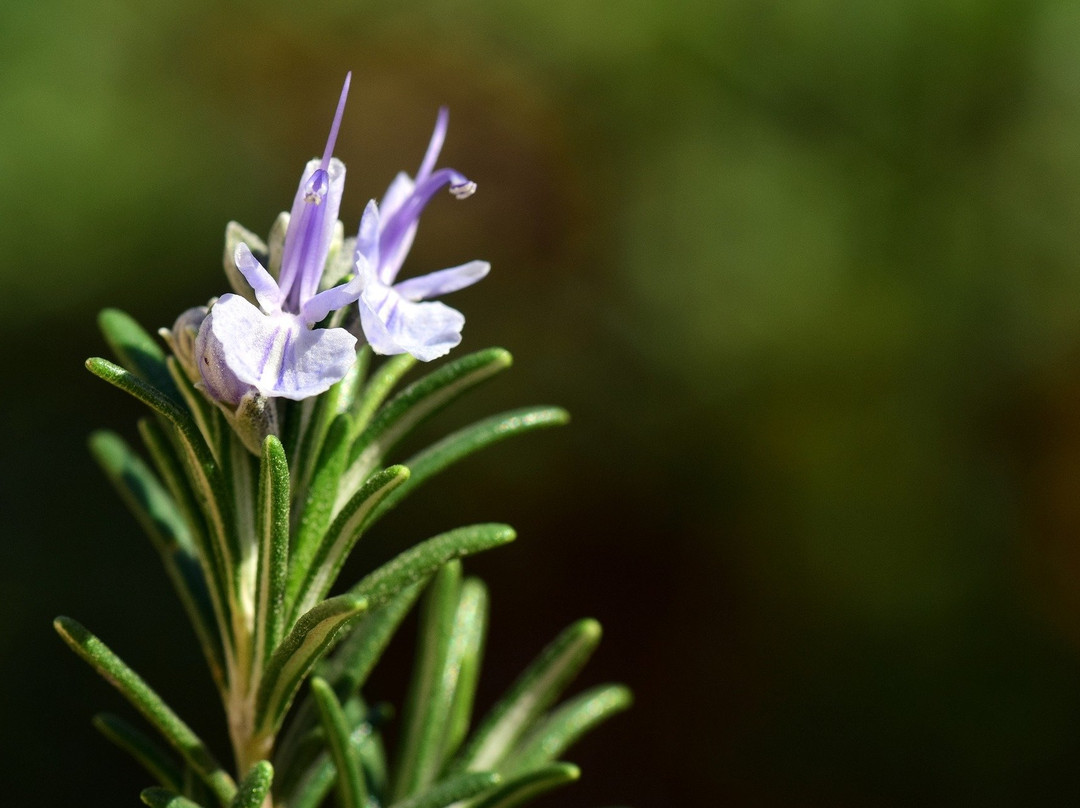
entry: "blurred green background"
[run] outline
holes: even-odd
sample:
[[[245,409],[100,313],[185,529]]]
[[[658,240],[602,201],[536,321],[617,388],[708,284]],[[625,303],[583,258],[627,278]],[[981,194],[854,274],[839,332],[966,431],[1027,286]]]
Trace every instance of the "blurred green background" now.
[[[469,521],[507,520],[520,530],[518,543],[467,565],[492,585],[494,618],[480,706],[490,702],[541,645],[575,617],[595,615],[608,633],[582,684],[618,678],[633,686],[639,702],[572,752],[585,778],[544,805],[1075,805],[1080,797],[1080,93],[1080,5],[1048,0],[620,0],[262,2],[10,1],[0,4],[0,323],[5,351],[0,569],[0,776],[8,805],[134,805],[146,778],[88,726],[92,712],[128,708],[54,637],[49,620],[71,613],[104,637],[222,749],[223,729],[199,654],[150,548],[86,456],[85,435],[101,425],[132,435],[138,408],[81,369],[82,359],[105,351],[92,320],[103,305],[119,305],[153,328],[225,289],[219,263],[226,220],[263,232],[290,202],[303,161],[320,152],[343,73],[355,73],[338,152],[350,168],[342,218],[352,224],[398,169],[416,170],[439,103],[453,110],[444,163],[465,171],[481,189],[467,204],[440,197],[430,207],[408,266],[418,273],[479,257],[493,261],[492,277],[449,301],[468,315],[463,351],[500,343],[516,354],[516,369],[439,419],[429,436],[492,410],[534,402],[565,404],[576,417],[570,428],[498,447],[427,487],[364,546],[354,572],[405,543]],[[375,681],[380,696],[397,699],[412,640],[405,636]]]

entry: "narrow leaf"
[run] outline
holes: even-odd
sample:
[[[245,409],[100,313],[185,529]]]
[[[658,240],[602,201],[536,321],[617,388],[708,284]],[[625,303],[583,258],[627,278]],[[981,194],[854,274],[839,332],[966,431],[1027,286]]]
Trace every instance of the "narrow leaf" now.
[[[337,410],[338,414],[352,411],[364,382],[367,377],[367,372],[371,362],[372,354],[370,346],[364,345],[357,353],[356,361],[340,383],[341,387],[337,402]]]
[[[490,795],[475,803],[475,808],[515,808],[550,790],[577,780],[581,776],[578,767],[568,763],[558,763],[528,772],[507,780]]]
[[[381,608],[358,619],[353,626],[344,630],[349,634],[331,656],[322,660],[317,667],[319,675],[331,683],[340,701],[345,702],[352,698],[363,684],[402,620],[422,590],[422,584],[418,583],[406,588]],[[277,760],[280,768],[287,772],[292,771],[294,763],[316,720],[316,711],[312,698],[305,698],[295,712],[286,731],[277,744]]]
[[[171,356],[166,359],[166,366],[174,385],[188,409],[195,424],[214,457],[218,460],[222,460],[222,446],[224,434],[230,431],[226,428],[221,410],[199,391],[195,388],[176,358]]]
[[[417,360],[406,353],[391,357],[383,362],[368,380],[352,407],[356,430],[362,430],[366,428],[376,411],[403,376],[414,366]]]
[[[221,478],[219,469],[198,428],[187,413],[158,390],[127,371],[104,359],[92,358],[86,361],[87,368],[96,375],[144,402],[174,427],[184,450],[185,467],[198,497],[201,508],[207,519],[212,539],[205,551],[209,554],[204,560],[204,572],[218,572],[221,580],[217,587],[211,587],[211,592],[220,592],[224,582],[230,580],[236,554],[227,505],[218,499],[227,489]],[[219,621],[224,611],[225,603],[217,603]]]
[[[442,366],[409,386],[383,407],[355,442],[351,450],[347,470],[343,476],[342,495],[339,499],[339,506],[356,490],[392,447],[412,428],[471,388],[510,366],[512,362],[510,353],[497,347],[471,354]]]
[[[364,531],[372,512],[387,495],[409,478],[409,470],[403,466],[393,466],[372,476],[340,511],[304,569],[303,562],[296,562],[291,566],[287,595],[294,614],[306,611],[329,591],[353,547]]]
[[[195,424],[186,410],[155,386],[141,379],[132,373],[102,358],[91,358],[86,361],[86,367],[94,374],[144,403],[171,423],[181,432],[193,453],[203,462],[212,464],[213,458],[202,439]]]
[[[231,777],[215,759],[201,739],[177,716],[147,684],[103,643],[80,624],[68,617],[58,617],[53,624],[61,637],[76,653],[95,669],[127,699],[146,718],[195,770],[223,804],[227,804],[235,794],[235,785]]]
[[[427,540],[402,553],[364,578],[349,591],[352,595],[365,598],[371,609],[379,608],[406,587],[430,575],[446,562],[505,544],[513,540],[516,534],[509,526],[502,524],[480,524],[456,529]]]
[[[301,683],[332,642],[339,629],[368,608],[368,601],[361,596],[343,595],[324,601],[302,616],[271,656],[257,694],[256,713],[260,717],[259,732],[274,733],[279,726]]]
[[[457,670],[448,673],[448,655],[461,587],[461,563],[455,561],[447,564],[436,573],[423,599],[413,674],[405,703],[397,760],[398,766],[391,799],[397,801],[413,796],[427,788],[435,778],[441,766],[441,751]]]
[[[444,675],[447,679],[456,672],[456,683],[448,710],[447,724],[441,757],[444,762],[455,753],[468,732],[479,675],[484,641],[486,635],[488,603],[487,589],[479,579],[471,578],[464,582],[455,617],[455,622]]]
[[[196,555],[190,530],[171,496],[142,461],[117,434],[99,430],[90,437],[91,452],[128,507],[151,539],[162,560],[168,575],[192,623],[216,682],[221,680],[222,661],[220,640],[205,578]]]
[[[338,772],[330,755],[324,752],[311,764],[294,790],[285,793],[281,801],[290,808],[316,808],[321,805],[333,786]],[[372,725],[365,722],[351,732],[349,738],[352,754],[357,755],[362,759],[365,751],[372,746]]]
[[[372,523],[427,480],[464,458],[488,446],[513,436],[544,428],[567,424],[570,415],[563,409],[556,407],[531,407],[503,413],[483,420],[455,432],[406,460],[404,464],[412,471],[409,480],[397,489],[381,503],[372,519]]]
[[[200,804],[170,790],[163,788],[147,788],[140,793],[140,798],[144,804],[152,808],[203,808]]]
[[[349,737],[350,730],[340,704],[334,694],[332,687],[324,680],[316,676],[311,680],[311,690],[320,714],[330,753],[337,772],[337,780],[340,808],[365,808],[368,797],[367,790],[358,759],[353,753]]]
[[[131,317],[120,309],[108,308],[99,313],[98,324],[107,342],[122,366],[161,391],[175,402],[180,403],[182,399],[167,369],[165,362],[165,353],[151,335],[147,332]]]
[[[304,569],[310,569],[312,558],[329,525],[338,491],[338,487],[348,454],[351,417],[347,414],[341,414],[333,422],[325,440],[322,454],[308,492],[302,497],[295,497],[297,508],[292,517],[295,528],[290,550],[293,563]]]
[[[321,675],[333,684],[339,698],[344,698],[361,688],[398,627],[422,591],[422,582],[404,588],[380,608],[359,621],[332,656],[323,662]]]
[[[493,772],[470,772],[447,778],[421,794],[409,799],[394,803],[390,808],[445,808],[459,801],[474,798],[502,782],[500,776]]]
[[[553,760],[584,734],[613,715],[626,709],[632,704],[632,695],[626,687],[619,685],[607,685],[592,689],[574,698],[558,708],[539,726],[529,734],[511,756],[507,764],[510,770],[517,772],[524,771]]]
[[[262,670],[271,651],[280,640],[283,630],[285,601],[284,596],[287,571],[289,535],[290,480],[288,463],[280,442],[275,436],[269,435],[264,442],[259,474],[259,490],[257,516],[258,560],[255,590],[256,594],[254,615],[255,637],[254,656],[256,667]]]
[[[484,770],[496,768],[524,732],[557,698],[593,653],[601,637],[601,626],[594,620],[586,619],[574,623],[560,634],[521,675],[505,695],[487,715],[465,749],[452,766],[452,770]]]
[[[148,417],[139,419],[137,426],[144,445],[163,483],[169,492],[178,511],[189,532],[200,532],[201,536],[205,536],[206,530],[205,520],[184,470],[183,464],[165,429],[157,419]],[[202,546],[203,540],[199,538],[192,538],[192,542],[195,547]]]
[[[128,753],[133,758],[164,787],[178,792],[182,789],[183,772],[176,761],[164,750],[143,733],[124,720],[111,714],[103,713],[94,717],[92,721],[94,727],[111,742]]]
[[[264,760],[256,763],[237,787],[236,795],[229,808],[261,808],[270,791],[274,774],[274,770],[271,764]]]

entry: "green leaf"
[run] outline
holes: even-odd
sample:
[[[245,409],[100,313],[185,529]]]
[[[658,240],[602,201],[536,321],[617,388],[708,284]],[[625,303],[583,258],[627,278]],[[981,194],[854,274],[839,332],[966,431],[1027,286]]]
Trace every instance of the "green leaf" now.
[[[409,480],[381,503],[372,518],[373,523],[410,493],[427,480],[462,459],[490,445],[510,437],[538,429],[567,424],[570,415],[563,409],[556,407],[531,407],[499,414],[475,423],[448,436],[408,459],[404,464],[412,471]]]
[[[337,772],[337,780],[340,808],[365,808],[368,798],[367,790],[358,759],[353,753],[350,741],[350,729],[347,723],[340,704],[334,694],[332,687],[324,680],[316,676],[312,678],[311,688],[314,699],[319,711],[331,756]]]
[[[349,591],[352,595],[365,598],[371,609],[377,609],[406,587],[430,575],[446,562],[509,543],[517,535],[508,525],[492,523],[475,525],[456,529],[427,540],[402,553],[364,578]]]
[[[347,557],[366,527],[372,512],[389,493],[408,479],[410,470],[403,466],[393,466],[372,476],[340,511],[309,560],[296,561],[291,565],[287,591],[287,598],[293,614],[307,610],[327,593],[336,579]]]
[[[300,408],[306,417],[301,425],[301,432],[296,452],[291,456],[294,464],[293,475],[294,487],[297,493],[299,501],[306,501],[307,497],[306,493],[312,484],[314,476],[321,465],[323,450],[333,424],[338,418],[338,402],[342,394],[343,381],[338,381],[325,394],[303,401]]]
[[[155,420],[143,417],[137,425],[143,442],[172,498],[175,509],[184,526],[187,537],[192,546],[191,559],[179,564],[182,570],[194,563],[198,568],[185,576],[190,582],[193,604],[181,595],[182,602],[196,630],[214,680],[220,690],[224,690],[224,670],[222,656],[222,636],[220,626],[224,622],[224,615],[217,623],[213,596],[210,591],[203,560],[209,552],[206,523],[180,459],[164,428]],[[220,588],[215,597],[222,603],[228,602],[228,594],[221,587],[222,581],[214,575],[215,584]]]
[[[456,669],[456,684],[448,711],[448,718],[441,756],[444,762],[455,752],[468,732],[479,674],[487,623],[488,602],[487,589],[479,579],[469,578],[464,582],[455,617],[451,643],[448,653],[444,678],[449,678]]]
[[[223,804],[227,804],[235,794],[235,785],[231,777],[216,760],[203,742],[164,702],[147,684],[102,642],[77,622],[67,617],[58,617],[54,622],[54,626],[61,637],[80,657],[94,668],[128,700],[146,718],[195,770]]]
[[[176,403],[183,402],[180,395],[165,365],[165,353],[151,335],[147,332],[131,317],[120,309],[106,308],[99,313],[98,324],[109,346],[121,364],[140,378],[161,391]]]
[[[294,497],[297,507],[293,515],[293,522],[299,521],[294,530],[290,549],[292,565],[304,569],[310,569],[313,557],[329,525],[337,495],[339,482],[347,457],[349,444],[348,437],[351,427],[351,417],[347,414],[340,414],[333,422],[325,440],[322,454],[309,490],[303,498]]]
[[[568,763],[558,763],[528,772],[507,780],[492,794],[471,805],[475,808],[515,808],[550,790],[577,780],[581,776],[578,767]]]
[[[370,346],[364,345],[357,353],[356,361],[342,380],[337,402],[337,410],[339,414],[353,411],[357,398],[365,381],[372,357]]]
[[[302,681],[330,645],[339,629],[368,608],[368,601],[362,596],[342,595],[320,603],[297,620],[295,625],[271,656],[259,687],[256,702],[256,714],[259,718],[258,732],[272,734],[277,730]]]
[[[418,582],[401,590],[380,608],[372,612],[357,622],[332,656],[323,661],[320,672],[323,677],[332,683],[339,698],[345,698],[361,688],[395,632],[423,589],[423,582]]]
[[[391,357],[383,362],[367,381],[352,408],[356,431],[365,429],[378,408],[403,376],[414,366],[417,360],[406,353]]]
[[[222,449],[223,437],[228,431],[225,425],[222,412],[199,391],[195,388],[176,358],[171,356],[166,359],[166,366],[175,386],[187,407],[196,426],[213,456],[218,460],[222,460]]]
[[[139,419],[137,426],[144,445],[163,483],[169,492],[176,508],[189,533],[198,531],[201,537],[206,535],[206,524],[176,448],[157,419],[146,417]],[[204,539],[191,539],[194,548],[202,546]]]
[[[189,450],[203,463],[213,465],[213,458],[202,439],[194,422],[186,410],[157,387],[141,379],[134,374],[107,360],[95,357],[86,360],[86,368],[95,375],[131,395],[148,406],[176,427],[184,438]]]
[[[394,804],[389,808],[445,808],[459,801],[475,797],[497,785],[502,781],[496,772],[470,772],[447,778],[421,794]]]
[[[257,669],[263,669],[270,653],[280,640],[283,632],[285,601],[285,585],[288,566],[289,536],[290,482],[288,463],[280,442],[275,436],[269,435],[264,442],[259,474],[259,490],[257,516],[258,561],[256,576],[254,615],[254,659]]]
[[[164,787],[178,792],[182,789],[183,774],[179,765],[169,754],[143,733],[122,719],[111,714],[103,713],[94,717],[92,721],[94,727],[111,742],[128,753],[133,758]]]
[[[238,785],[236,795],[229,808],[261,808],[270,791],[274,774],[274,770],[271,764],[266,760],[255,763],[247,775]]]
[[[295,789],[285,794],[281,799],[282,803],[290,808],[315,808],[322,804],[336,780],[337,773],[334,763],[329,754],[323,753],[310,765]],[[365,750],[373,746],[372,739],[373,728],[370,723],[364,722],[351,732],[349,740],[352,753],[363,759]]]
[[[322,660],[317,667],[319,675],[331,683],[340,701],[350,700],[363,684],[402,620],[422,590],[422,583],[417,583],[403,590],[381,608],[367,614],[357,620],[353,626],[343,630],[349,634],[331,656]],[[277,744],[277,760],[282,771],[291,771],[302,744],[306,742],[309,731],[316,719],[313,699],[305,698],[296,711],[287,730]]]
[[[213,456],[200,434],[198,428],[187,413],[158,390],[127,371],[104,359],[92,358],[86,361],[87,368],[96,375],[144,402],[174,427],[182,448],[184,465],[210,529],[211,541],[198,549],[204,557],[204,572],[215,577],[211,591],[217,601],[215,605],[223,634],[231,640],[231,627],[223,618],[228,600],[221,602],[221,597],[227,590],[236,556],[228,504],[219,499],[228,489],[225,485]]]
[[[170,790],[162,788],[147,788],[140,793],[140,798],[144,804],[152,808],[203,808],[200,804]]]
[[[558,708],[540,725],[530,732],[519,747],[515,749],[507,763],[509,770],[516,772],[524,771],[553,760],[584,734],[613,715],[626,709],[632,704],[632,695],[626,687],[619,685],[606,685],[594,688],[574,698]]]
[[[521,675],[503,697],[487,715],[465,749],[450,768],[453,770],[485,770],[497,767],[520,737],[557,698],[594,652],[601,637],[601,626],[596,620],[584,619],[573,624],[562,632]]]
[[[510,366],[512,362],[510,353],[497,347],[471,354],[442,366],[409,386],[382,408],[352,446],[347,469],[343,477],[343,497],[348,498],[379,463],[388,451],[412,428],[471,388]]]
[[[455,617],[461,590],[461,563],[455,560],[439,570],[430,584],[423,600],[413,673],[405,703],[397,760],[398,764],[391,800],[395,802],[412,796],[427,788],[435,780],[442,763],[441,755],[450,705],[456,683],[457,668],[449,670],[449,648],[452,642]]]

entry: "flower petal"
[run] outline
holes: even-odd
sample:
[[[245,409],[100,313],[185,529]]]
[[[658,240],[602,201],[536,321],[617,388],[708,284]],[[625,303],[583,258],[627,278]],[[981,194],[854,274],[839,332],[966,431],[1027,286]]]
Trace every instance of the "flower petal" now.
[[[374,267],[379,266],[380,260],[379,244],[380,228],[380,212],[375,200],[370,200],[366,206],[361,219],[356,242],[355,255],[363,258]]]
[[[394,289],[376,285],[369,285],[358,300],[362,327],[372,349],[377,353],[388,355],[408,353],[421,361],[430,361],[446,354],[461,341],[461,330],[466,319],[460,312],[439,302],[415,302],[404,299]]]
[[[224,363],[239,382],[255,387],[262,395],[300,400],[323,392],[343,377],[355,361],[355,337],[341,328],[308,330],[298,316],[285,312],[264,314],[241,297],[226,294],[214,306],[209,320]]]
[[[411,301],[419,301],[447,294],[469,286],[484,278],[490,272],[490,263],[476,260],[459,266],[438,271],[403,281],[394,285],[394,289],[405,299]]]
[[[302,320],[309,326],[319,322],[331,312],[342,308],[358,300],[365,285],[365,278],[358,272],[349,282],[321,292],[303,304],[300,315]],[[360,255],[358,262],[366,260]]]
[[[259,262],[254,256],[246,243],[242,243],[237,246],[233,257],[235,265],[254,292],[257,300],[263,311],[269,313],[280,310],[284,297],[275,279]]]
[[[345,166],[339,159],[332,158],[327,169],[322,169],[318,160],[312,160],[307,164],[295,196],[285,240],[279,285],[286,300],[285,307],[292,312],[298,312],[303,302],[313,296],[317,291],[333,237],[345,181]]]

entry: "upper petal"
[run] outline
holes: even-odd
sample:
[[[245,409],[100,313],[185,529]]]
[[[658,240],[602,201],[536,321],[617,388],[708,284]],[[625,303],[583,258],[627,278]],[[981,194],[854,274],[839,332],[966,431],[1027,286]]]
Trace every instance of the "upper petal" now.
[[[235,265],[254,292],[257,300],[264,311],[268,313],[279,310],[283,301],[283,295],[275,279],[259,262],[254,256],[246,243],[242,243],[237,246],[234,255],[234,261]]]
[[[397,283],[394,288],[405,300],[418,301],[433,298],[456,291],[476,283],[490,272],[490,263],[483,261],[472,261],[462,265],[434,272]]]
[[[295,196],[285,240],[279,284],[286,301],[285,309],[297,313],[303,302],[313,296],[317,291],[333,237],[345,181],[345,166],[340,160],[332,158],[327,169],[322,168],[319,161],[313,160],[307,164]]]

